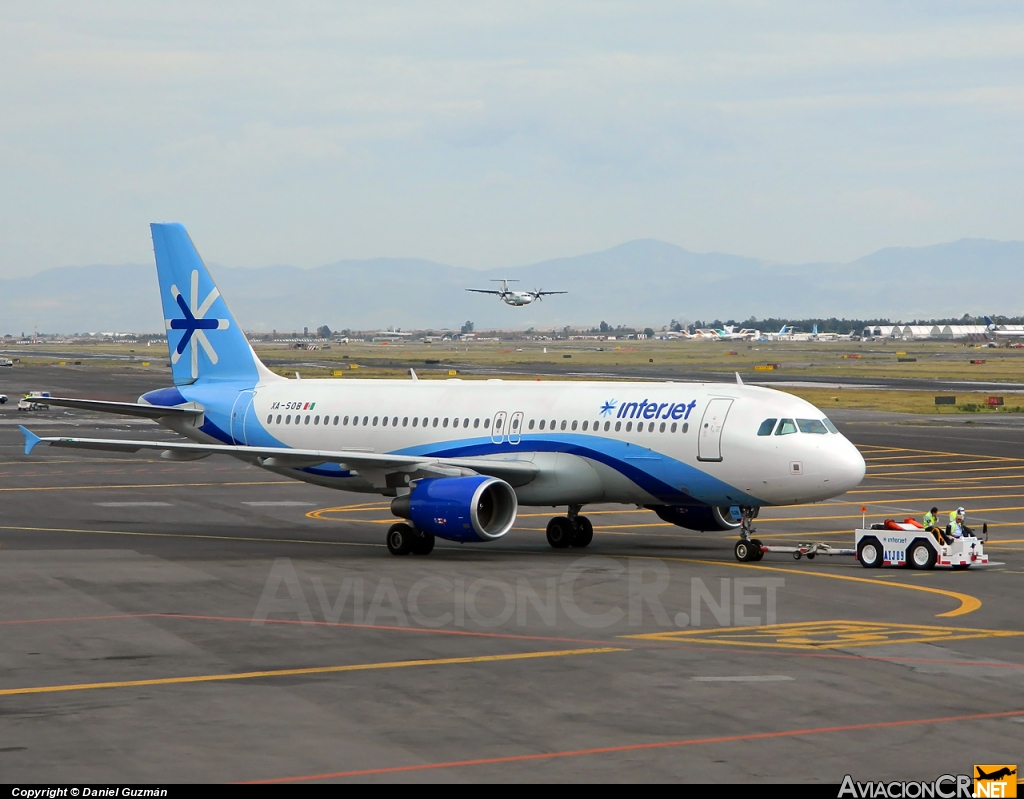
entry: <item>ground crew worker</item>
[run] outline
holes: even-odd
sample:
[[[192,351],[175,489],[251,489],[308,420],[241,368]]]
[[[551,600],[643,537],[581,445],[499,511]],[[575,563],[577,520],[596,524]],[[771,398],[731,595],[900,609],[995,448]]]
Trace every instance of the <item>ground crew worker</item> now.
[[[942,529],[938,525],[938,507],[933,507],[930,511],[925,514],[923,518],[923,526],[926,532],[932,533],[940,545],[948,542]]]
[[[965,510],[962,506],[950,512],[950,524],[949,531],[953,538],[961,538],[964,534],[965,530],[964,523],[964,518]]]

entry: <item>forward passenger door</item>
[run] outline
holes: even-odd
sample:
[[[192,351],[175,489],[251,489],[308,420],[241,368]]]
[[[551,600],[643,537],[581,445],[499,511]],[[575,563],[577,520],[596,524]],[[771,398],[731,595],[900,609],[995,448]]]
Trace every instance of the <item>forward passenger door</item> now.
[[[721,442],[722,433],[727,416],[733,402],[731,398],[715,398],[710,400],[703,414],[698,435],[698,461],[722,461]]]

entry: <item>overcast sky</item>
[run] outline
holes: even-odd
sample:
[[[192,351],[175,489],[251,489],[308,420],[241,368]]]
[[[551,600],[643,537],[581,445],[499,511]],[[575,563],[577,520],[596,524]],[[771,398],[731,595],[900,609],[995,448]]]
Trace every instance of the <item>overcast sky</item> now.
[[[310,267],[344,258],[418,256],[467,267],[508,266],[598,250],[635,238],[655,237],[698,251],[723,251],[783,261],[848,260],[885,246],[930,244],[966,237],[1024,240],[1024,4],[1017,2],[684,2],[325,2],[61,2],[6,0],[0,5],[0,278],[28,274],[58,265],[151,261],[148,221],[184,221],[206,260],[239,267],[284,263]]]

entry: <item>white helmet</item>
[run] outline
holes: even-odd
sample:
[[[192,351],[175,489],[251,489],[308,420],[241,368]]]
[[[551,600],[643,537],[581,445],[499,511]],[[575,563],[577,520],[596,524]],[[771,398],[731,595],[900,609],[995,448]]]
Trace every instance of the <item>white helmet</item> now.
[[[965,514],[965,509],[964,507],[960,507],[957,509],[957,513],[961,515]]]

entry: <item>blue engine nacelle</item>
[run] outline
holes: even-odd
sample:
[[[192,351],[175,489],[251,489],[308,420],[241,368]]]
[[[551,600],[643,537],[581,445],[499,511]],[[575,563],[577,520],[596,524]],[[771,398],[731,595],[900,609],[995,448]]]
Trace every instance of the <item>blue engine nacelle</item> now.
[[[410,494],[393,499],[391,506],[392,512],[397,516],[409,519],[420,530],[448,540],[463,542],[495,540],[502,537],[511,529],[516,517],[518,504],[516,494],[509,484],[497,478],[482,476],[430,478],[418,481]]]
[[[738,529],[741,521],[734,519],[729,507],[721,507],[704,505],[692,506],[677,506],[655,505],[647,507],[656,513],[662,520],[688,529],[700,531],[728,531]]]

